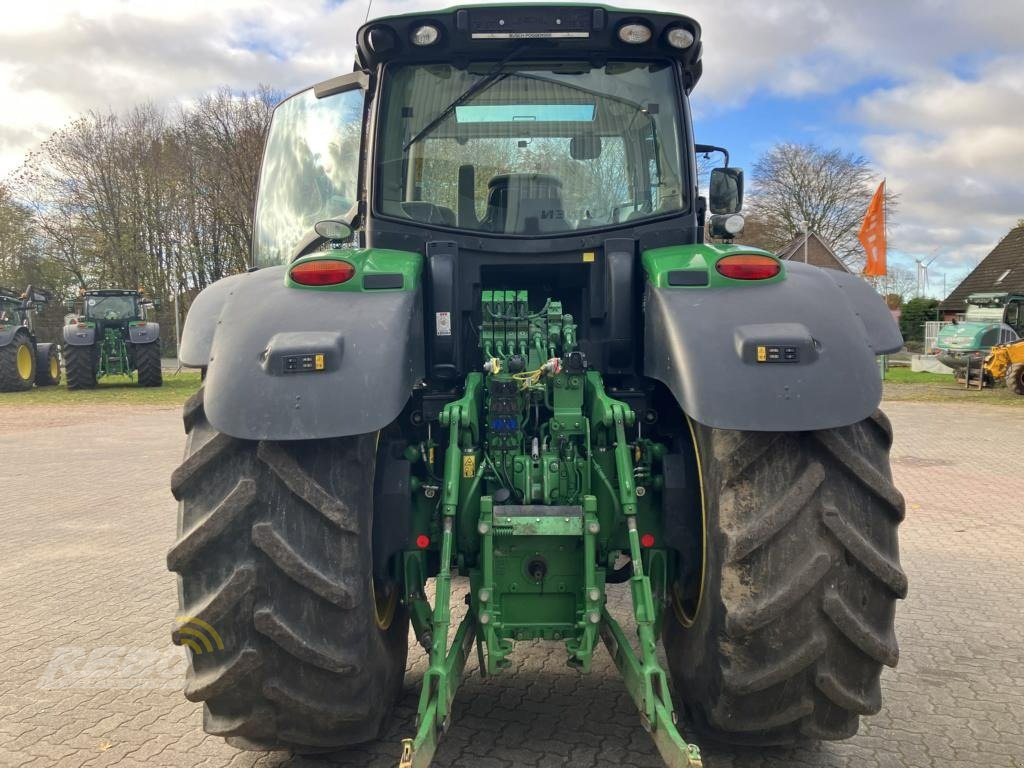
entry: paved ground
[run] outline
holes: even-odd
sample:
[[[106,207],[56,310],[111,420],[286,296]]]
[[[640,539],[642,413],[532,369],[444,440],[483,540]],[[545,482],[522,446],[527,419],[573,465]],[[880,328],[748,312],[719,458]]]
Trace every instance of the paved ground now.
[[[0,435],[0,517],[7,533],[0,541],[0,729],[0,766],[384,766],[394,768],[399,736],[408,734],[424,658],[414,648],[398,723],[388,740],[342,759],[313,760],[238,752],[202,732],[200,709],[179,694],[185,663],[180,650],[167,645],[175,601],[175,582],[162,563],[175,526],[175,509],[166,486],[181,449],[180,423],[175,410],[114,410],[107,417]],[[911,580],[911,596],[899,609],[897,628],[903,655],[898,668],[883,675],[885,708],[850,741],[764,755],[704,747],[710,768],[949,766],[1024,768],[1024,558],[1020,555],[1024,529],[1024,411],[989,406],[892,403],[888,409],[897,429],[893,468],[908,502],[908,518],[902,529],[903,562]],[[513,671],[496,680],[480,681],[474,661],[436,765],[481,768],[517,766],[659,766],[659,761],[606,654],[601,650],[594,674],[582,678],[563,666],[563,653],[537,646],[520,648]],[[619,595],[613,611],[621,616],[626,605]]]

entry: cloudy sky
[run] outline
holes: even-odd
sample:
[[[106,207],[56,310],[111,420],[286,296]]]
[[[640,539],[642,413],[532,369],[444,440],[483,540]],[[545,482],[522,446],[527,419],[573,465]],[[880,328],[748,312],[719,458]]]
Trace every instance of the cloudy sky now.
[[[856,3],[839,0],[653,0],[619,5],[680,10],[696,18],[704,28],[705,74],[693,98],[698,140],[730,146],[735,163],[750,167],[759,154],[778,141],[808,141],[865,154],[900,197],[899,215],[890,232],[890,246],[904,263],[937,255],[931,275],[959,277],[1024,214],[1024,4],[1019,0],[860,0]],[[0,1],[0,178],[10,172],[31,148],[80,111],[123,107],[148,99],[161,103],[189,99],[221,85],[247,90],[261,83],[289,91],[351,69],[353,35],[367,12],[366,0],[158,0],[38,0],[31,2]],[[373,0],[371,17],[452,5],[448,0]]]

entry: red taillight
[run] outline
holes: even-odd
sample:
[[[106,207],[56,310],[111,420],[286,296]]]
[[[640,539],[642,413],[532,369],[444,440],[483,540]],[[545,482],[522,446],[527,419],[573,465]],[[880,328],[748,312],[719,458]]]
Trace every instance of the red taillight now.
[[[771,257],[753,254],[739,254],[724,257],[716,263],[716,268],[719,273],[728,278],[743,280],[759,280],[772,278],[779,274],[781,267],[778,261]]]
[[[421,534],[416,537],[416,546],[420,549],[425,549],[429,547],[430,543],[430,538],[423,534]]]
[[[655,544],[655,538],[651,533],[646,533],[641,536],[640,542],[642,547],[647,548],[652,548]]]
[[[302,285],[313,286],[321,286],[336,285],[344,283],[351,279],[355,273],[355,266],[347,261],[339,259],[318,259],[297,264],[292,267],[289,274],[293,281]]]

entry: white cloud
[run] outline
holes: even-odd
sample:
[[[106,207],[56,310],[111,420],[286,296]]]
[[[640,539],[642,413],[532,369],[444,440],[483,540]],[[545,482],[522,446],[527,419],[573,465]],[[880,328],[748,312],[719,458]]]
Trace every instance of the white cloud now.
[[[65,2],[7,5],[0,31],[0,104],[4,105],[0,128],[0,176],[16,167],[27,150],[79,113],[89,110],[120,109],[148,99],[162,105],[178,99],[188,99],[225,85],[248,90],[262,83],[285,89],[296,88],[351,68],[351,42],[366,5],[355,0],[330,8],[315,0],[302,0],[286,4],[237,0],[158,2],[95,0],[85,3]]]
[[[891,235],[894,246],[911,253],[938,253],[942,261],[950,267],[973,261],[986,254],[1005,231],[1024,215],[1024,189],[1019,178],[1024,152],[1024,56],[1005,56],[989,63],[971,78],[942,74],[868,94],[859,101],[859,113],[870,132],[863,141],[868,152],[889,179],[890,187],[901,194],[898,224]]]

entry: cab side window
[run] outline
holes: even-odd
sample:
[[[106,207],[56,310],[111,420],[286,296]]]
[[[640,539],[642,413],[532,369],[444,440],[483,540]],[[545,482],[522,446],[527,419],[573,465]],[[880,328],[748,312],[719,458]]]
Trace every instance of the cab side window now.
[[[1007,307],[1005,315],[1005,322],[1016,330],[1019,334],[1024,332],[1024,304],[1019,300],[1014,300]]]

